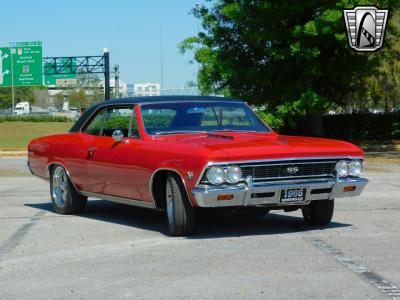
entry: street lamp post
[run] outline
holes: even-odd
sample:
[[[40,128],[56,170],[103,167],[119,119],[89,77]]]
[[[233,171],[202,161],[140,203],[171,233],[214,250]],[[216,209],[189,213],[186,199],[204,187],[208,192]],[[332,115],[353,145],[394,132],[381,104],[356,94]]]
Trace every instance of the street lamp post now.
[[[119,66],[118,64],[114,66],[115,76],[115,98],[119,98],[120,97],[119,94]]]
[[[103,51],[104,59],[104,77],[105,83],[104,81],[105,95],[105,100],[110,100],[110,71],[109,62],[110,64],[109,57],[109,50],[106,48],[105,47]]]

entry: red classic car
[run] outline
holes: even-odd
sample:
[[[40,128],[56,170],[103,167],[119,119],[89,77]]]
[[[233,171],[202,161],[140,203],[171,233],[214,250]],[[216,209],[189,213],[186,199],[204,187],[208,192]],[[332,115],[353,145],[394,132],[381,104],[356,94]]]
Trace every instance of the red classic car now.
[[[194,231],[196,211],[203,208],[223,208],[259,216],[276,209],[290,211],[301,209],[306,222],[315,225],[324,225],[330,222],[333,214],[335,198],[358,196],[369,180],[360,177],[363,166],[363,150],[347,142],[317,138],[278,135],[261,121],[244,101],[229,98],[186,96],[162,96],[111,100],[94,105],[82,115],[68,133],[42,137],[32,140],[28,147],[28,166],[33,174],[50,181],[50,192],[55,212],[63,214],[78,213],[86,206],[88,196],[122,203],[166,211],[169,230],[172,235],[188,235]]]

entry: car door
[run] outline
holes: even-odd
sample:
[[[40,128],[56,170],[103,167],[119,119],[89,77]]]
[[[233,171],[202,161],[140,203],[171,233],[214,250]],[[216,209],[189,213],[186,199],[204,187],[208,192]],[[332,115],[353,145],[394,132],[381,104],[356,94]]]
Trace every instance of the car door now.
[[[138,175],[138,156],[141,145],[141,141],[138,134],[136,118],[134,111],[134,105],[127,105],[123,106],[111,106],[104,109],[104,114],[102,122],[101,132],[94,137],[88,150],[88,174],[90,182],[89,192],[99,194],[140,200],[140,196],[138,190],[135,179]],[[113,133],[118,130],[122,131],[124,137],[120,141],[113,139]]]

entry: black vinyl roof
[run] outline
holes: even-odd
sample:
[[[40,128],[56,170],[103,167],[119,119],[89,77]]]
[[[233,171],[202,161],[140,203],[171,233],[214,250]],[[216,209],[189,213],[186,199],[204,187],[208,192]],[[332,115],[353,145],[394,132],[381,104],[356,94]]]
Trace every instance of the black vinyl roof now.
[[[136,104],[147,103],[177,102],[179,101],[186,102],[208,102],[213,101],[218,102],[245,102],[242,100],[236,99],[223,97],[213,96],[183,96],[150,96],[140,97],[122,98],[109,100],[97,103],[87,109],[76,122],[70,130],[70,132],[78,132],[83,125],[86,121],[98,107],[112,105]]]

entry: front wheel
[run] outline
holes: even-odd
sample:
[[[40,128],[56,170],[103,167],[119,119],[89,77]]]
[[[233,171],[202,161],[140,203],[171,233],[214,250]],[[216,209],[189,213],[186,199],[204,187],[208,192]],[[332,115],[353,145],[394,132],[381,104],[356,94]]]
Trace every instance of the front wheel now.
[[[177,175],[171,174],[167,176],[166,187],[166,208],[169,231],[172,236],[184,236],[192,234],[194,229],[195,221],[195,214],[194,209],[191,205],[188,198],[184,187],[180,179]]]
[[[334,210],[334,200],[318,200],[316,201],[312,201],[308,206],[303,208],[302,211],[305,222],[311,225],[325,225],[331,222]]]
[[[87,198],[79,194],[72,183],[65,169],[61,165],[57,165],[51,169],[50,189],[53,207],[56,212],[60,214],[67,214],[78,213],[82,211],[85,207],[87,202]]]

